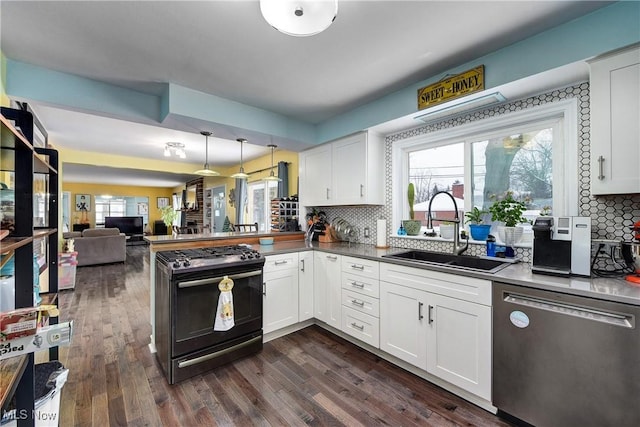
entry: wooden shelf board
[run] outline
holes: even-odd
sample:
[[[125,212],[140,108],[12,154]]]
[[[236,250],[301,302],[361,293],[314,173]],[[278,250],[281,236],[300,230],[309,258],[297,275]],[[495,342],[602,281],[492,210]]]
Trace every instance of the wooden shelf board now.
[[[30,243],[33,239],[32,235],[27,237],[7,237],[1,241],[0,250],[1,253],[8,253],[14,251],[19,248]]]
[[[3,360],[0,361],[0,408],[4,409],[6,405],[14,394],[20,379],[24,372],[28,359],[28,355],[22,355]]]

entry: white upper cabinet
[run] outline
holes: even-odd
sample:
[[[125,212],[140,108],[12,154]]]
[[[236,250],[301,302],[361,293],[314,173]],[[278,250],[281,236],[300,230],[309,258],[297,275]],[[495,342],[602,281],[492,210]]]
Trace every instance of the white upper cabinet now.
[[[640,193],[640,109],[640,44],[633,47],[601,56],[590,61],[590,84],[591,130],[590,134],[591,148],[591,192],[595,195]]]
[[[380,135],[370,132],[361,132],[300,153],[300,199],[303,206],[367,205],[384,205],[384,141]]]

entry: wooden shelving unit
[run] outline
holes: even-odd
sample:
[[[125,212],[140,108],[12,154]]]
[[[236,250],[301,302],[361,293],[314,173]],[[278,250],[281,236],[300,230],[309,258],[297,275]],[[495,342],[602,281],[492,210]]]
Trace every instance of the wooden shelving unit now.
[[[8,200],[3,198],[3,209],[13,214],[13,221],[8,214],[3,219],[2,228],[10,231],[9,235],[0,242],[0,251],[4,256],[2,261],[11,259],[14,263],[15,291],[15,308],[33,307],[34,259],[34,242],[41,241],[44,246],[35,251],[45,258],[40,271],[47,270],[48,284],[49,293],[41,295],[46,303],[56,302],[57,296],[58,269],[57,264],[58,230],[58,153],[54,149],[33,147],[33,117],[30,112],[2,107],[0,118],[1,134],[0,147],[1,154],[0,171],[13,175],[13,197]],[[0,410],[4,411],[11,400],[15,395],[17,413],[31,415],[17,420],[18,427],[33,426],[34,393],[35,389],[34,376],[34,354],[30,353],[0,361]],[[44,195],[42,204],[37,203],[34,209],[35,191]],[[57,348],[49,350],[49,360],[57,359]],[[58,318],[50,318],[50,324],[57,324]],[[38,226],[34,228],[34,216],[38,221]]]

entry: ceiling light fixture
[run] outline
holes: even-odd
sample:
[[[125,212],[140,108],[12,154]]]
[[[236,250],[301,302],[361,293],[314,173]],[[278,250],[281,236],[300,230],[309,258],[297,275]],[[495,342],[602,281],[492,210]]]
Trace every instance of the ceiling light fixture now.
[[[205,137],[205,149],[206,153],[205,162],[203,169],[195,170],[194,174],[205,176],[216,176],[220,175],[219,172],[214,171],[209,168],[208,157],[208,137],[212,135],[212,132],[206,131],[202,131],[199,133]]]
[[[273,27],[279,31],[288,35],[295,36],[311,36],[319,33],[327,29],[336,18],[338,9],[338,0],[260,0],[260,6],[261,12],[265,20]]]
[[[240,142],[241,150],[240,163],[240,167],[239,172],[232,175],[230,176],[233,178],[241,179],[245,179],[249,177],[249,175],[244,172],[243,163],[243,144],[248,141],[247,140],[243,138],[238,138],[237,141]]]
[[[266,145],[271,149],[271,168],[270,175],[262,180],[266,181],[282,181],[279,177],[274,174],[274,149],[278,146],[273,144]]]
[[[178,142],[167,142],[165,145],[164,152],[164,156],[166,157],[170,157],[172,153],[179,157],[183,159],[186,158],[186,154],[184,150],[185,146],[185,144]]]

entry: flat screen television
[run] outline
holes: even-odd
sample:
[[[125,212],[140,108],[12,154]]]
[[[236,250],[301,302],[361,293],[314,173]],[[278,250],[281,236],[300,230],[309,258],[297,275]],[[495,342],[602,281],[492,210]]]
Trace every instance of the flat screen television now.
[[[106,216],[105,219],[105,228],[118,228],[120,232],[126,234],[127,236],[138,235],[143,235],[144,231],[143,224],[143,216],[126,216],[120,217]]]

